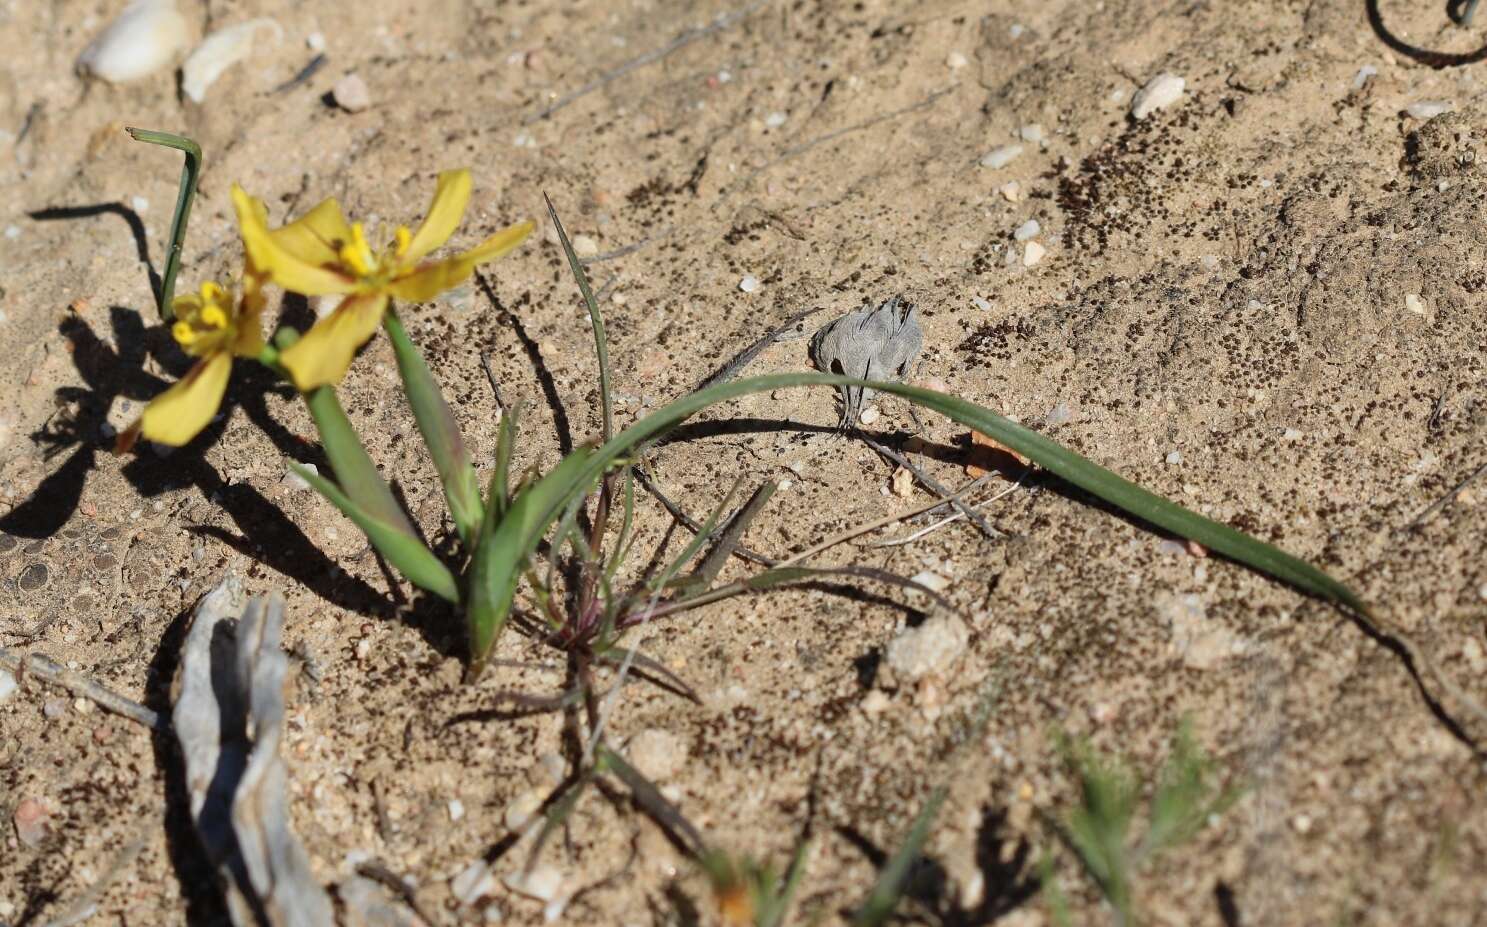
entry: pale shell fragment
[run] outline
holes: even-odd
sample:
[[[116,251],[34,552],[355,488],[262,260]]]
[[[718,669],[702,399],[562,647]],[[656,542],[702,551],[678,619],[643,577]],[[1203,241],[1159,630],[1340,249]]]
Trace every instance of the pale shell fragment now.
[[[91,76],[113,83],[124,83],[142,78],[172,63],[189,42],[188,25],[172,0],[134,0],[83,51],[76,60],[76,70],[80,75]]]
[[[1132,98],[1131,113],[1132,117],[1139,121],[1159,110],[1167,108],[1180,100],[1185,90],[1185,81],[1182,77],[1163,71],[1147,82]]]
[[[247,57],[251,52],[255,37],[260,30],[272,30],[276,41],[282,41],[284,33],[282,27],[274,20],[267,18],[256,18],[218,30],[205,38],[185,61],[182,70],[182,90],[190,99],[199,104],[203,102],[208,88],[231,65]]]

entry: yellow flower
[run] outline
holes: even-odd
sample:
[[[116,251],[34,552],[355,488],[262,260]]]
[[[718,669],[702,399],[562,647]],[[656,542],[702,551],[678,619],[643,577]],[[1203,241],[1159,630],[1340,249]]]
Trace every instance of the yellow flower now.
[[[468,251],[440,261],[422,260],[452,235],[470,199],[472,183],[468,169],[441,172],[427,217],[415,233],[399,225],[389,246],[374,253],[361,224],[348,224],[334,198],[326,199],[297,221],[271,232],[264,205],[234,185],[232,194],[249,262],[284,289],[306,295],[347,294],[339,306],[279,355],[280,362],[301,392],[340,381],[358,348],[374,335],[391,296],[412,302],[423,302],[467,279],[478,264],[502,256],[522,242],[534,227],[530,221],[510,226]]]
[[[264,343],[259,322],[264,303],[261,281],[251,272],[245,276],[241,298],[214,282],[203,283],[199,292],[178,296],[171,301],[175,321],[170,332],[185,352],[199,360],[182,379],[147,404],[139,420],[117,438],[116,452],[126,452],[139,437],[171,446],[183,446],[205,428],[219,408],[229,378],[233,356],[256,357]]]

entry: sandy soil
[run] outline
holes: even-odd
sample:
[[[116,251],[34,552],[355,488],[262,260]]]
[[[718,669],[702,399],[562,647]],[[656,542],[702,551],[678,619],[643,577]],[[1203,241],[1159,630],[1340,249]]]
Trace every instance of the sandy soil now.
[[[289,696],[295,822],[326,884],[368,856],[411,878],[439,922],[541,922],[541,904],[499,887],[480,911],[454,904],[449,880],[481,857],[505,875],[525,862],[506,823],[564,774],[561,715],[506,716],[497,691],[556,692],[559,674],[502,667],[464,687],[459,619],[390,583],[354,528],[321,499],[286,482],[286,459],[320,460],[303,408],[244,365],[233,379],[226,417],[186,450],[114,459],[106,437],[183,368],[155,321],[146,262],[158,269],[178,176],[175,154],[129,141],[124,124],[190,133],[207,152],[181,286],[229,273],[241,256],[227,193],[234,180],[268,201],[278,222],[333,194],[352,215],[407,222],[421,214],[440,168],[469,165],[478,191],[456,246],[541,211],[541,191],[611,259],[591,266],[606,298],[621,423],[695,385],[729,355],[795,312],[819,306],[819,320],[901,291],[921,306],[926,340],[922,377],[1018,418],[1143,484],[1326,565],[1429,645],[1449,679],[1487,699],[1487,482],[1429,509],[1486,460],[1484,66],[1471,62],[1484,30],[1453,27],[1438,5],[1385,0],[1374,17],[1359,2],[778,2],[738,8],[714,2],[187,3],[195,31],[270,15],[286,33],[225,74],[201,105],[180,101],[168,71],[123,87],[81,84],[71,62],[121,3],[61,0],[3,5],[0,83],[0,397],[0,646],[44,653],[147,705],[164,709],[189,608],[228,570],[289,598],[288,641],[314,664]],[[1052,733],[1076,731],[1152,770],[1184,715],[1245,798],[1144,879],[1151,921],[1162,924],[1470,924],[1487,922],[1481,724],[1444,722],[1398,655],[1339,614],[1233,565],[1198,557],[1047,479],[1035,479],[985,510],[1007,537],[992,542],[960,523],[901,547],[838,549],[837,561],[942,576],[972,635],[953,665],[916,682],[873,671],[887,642],[921,616],[900,592],[793,591],[720,604],[633,638],[700,691],[700,706],[646,685],[627,687],[612,716],[613,739],[661,743],[666,792],[717,845],[782,862],[807,826],[819,837],[801,902],[831,924],[852,909],[932,788],[952,785],[928,852],[944,874],[917,915],[926,923],[1047,924],[1034,862],[1051,841],[1038,817],[1073,800]],[[32,680],[0,703],[0,924],[47,924],[107,876],[93,924],[217,923],[223,910],[185,822],[179,767],[171,742]],[[599,430],[590,332],[547,225],[486,279],[404,313],[457,406],[478,460],[491,459],[497,422],[478,356],[487,351],[505,394],[533,403],[520,461],[541,467]],[[703,514],[737,477],[790,479],[747,543],[777,553],[921,502],[888,493],[892,467],[836,431],[832,395],[788,392],[735,402],[656,454],[657,473],[686,508]],[[707,886],[650,821],[623,802],[590,795],[543,859],[563,876],[568,923],[713,922]],[[380,338],[364,352],[343,389],[348,410],[427,532],[442,531],[443,504]],[[923,415],[926,468],[959,483],[961,430]],[[1132,92],[1162,70],[1187,80],[1182,100],[1139,123],[1128,118]],[[373,106],[353,115],[326,102],[332,84],[353,71],[369,85]],[[11,816],[26,799],[50,809],[50,837],[21,844]],[[902,404],[883,400],[875,432],[897,446],[914,426]],[[1079,924],[1110,917],[1063,860]],[[978,163],[1034,123],[1043,135],[1001,169]],[[799,339],[770,348],[755,373],[807,365]],[[1047,256],[1029,268],[1012,231],[1031,218]],[[327,63],[304,83],[280,90],[311,60],[310,34],[323,34]],[[997,696],[985,733],[955,751],[986,694]],[[507,634],[499,658],[550,659],[535,643]],[[640,538],[655,544],[668,521],[648,500]],[[1454,111],[1423,122],[1404,111],[1420,101],[1447,101]],[[742,8],[748,12],[657,57],[674,40]]]

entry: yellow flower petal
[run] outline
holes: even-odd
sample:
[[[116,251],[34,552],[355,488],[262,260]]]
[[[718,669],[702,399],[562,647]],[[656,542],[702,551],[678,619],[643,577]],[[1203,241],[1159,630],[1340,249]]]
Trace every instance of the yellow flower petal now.
[[[440,172],[434,195],[426,217],[400,257],[409,265],[415,264],[423,257],[446,242],[459,224],[471,196],[472,182],[470,173],[466,168]]]
[[[280,353],[279,361],[288,372],[298,390],[306,392],[323,385],[333,385],[340,381],[349,367],[357,349],[373,335],[381,321],[388,299],[385,293],[375,292],[349,296],[328,316],[318,322],[289,348]]]
[[[268,228],[261,205],[234,184],[232,195],[248,260],[255,271],[263,274],[284,289],[307,295],[319,295],[351,292],[357,288],[357,282],[341,273],[318,266],[318,252],[307,257],[290,251],[279,243]]]
[[[271,232],[272,238],[280,247],[312,264],[323,265],[339,263],[339,248],[351,238],[351,230],[335,198],[327,198],[297,220]]]
[[[232,354],[244,357],[256,357],[260,352],[265,342],[262,331],[261,317],[266,301],[260,285],[248,274],[244,279],[239,315],[236,324],[236,336],[231,345]]]
[[[411,302],[424,302],[467,279],[478,264],[503,256],[522,242],[534,228],[534,223],[527,221],[507,228],[495,234],[474,249],[443,261],[428,263],[392,281],[387,290],[396,297]]]
[[[181,446],[189,442],[208,424],[219,408],[231,371],[231,355],[226,352],[215,352],[199,361],[181,380],[149,402],[143,411],[140,422],[140,433],[148,440],[172,446]]]

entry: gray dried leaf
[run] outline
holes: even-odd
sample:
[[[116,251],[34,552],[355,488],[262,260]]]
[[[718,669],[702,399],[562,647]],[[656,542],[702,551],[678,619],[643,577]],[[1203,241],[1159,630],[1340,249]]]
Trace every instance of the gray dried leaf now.
[[[283,597],[247,599],[239,581],[229,574],[198,606],[183,651],[179,693],[173,711],[173,725],[184,755],[192,815],[208,855],[226,881],[229,913],[237,926],[268,924],[277,927],[330,927],[334,922],[329,897],[312,876],[307,855],[288,825],[287,770],[279,754],[284,712],[283,686],[289,663],[280,643],[284,612]]]
[[[848,313],[822,327],[812,338],[810,352],[813,361],[822,371],[871,380],[903,380],[922,350],[923,338],[916,307],[906,301],[902,295],[896,295],[874,308],[869,305]],[[839,427],[846,428],[856,423],[863,405],[874,394],[870,388],[846,387],[841,389],[844,407]]]

